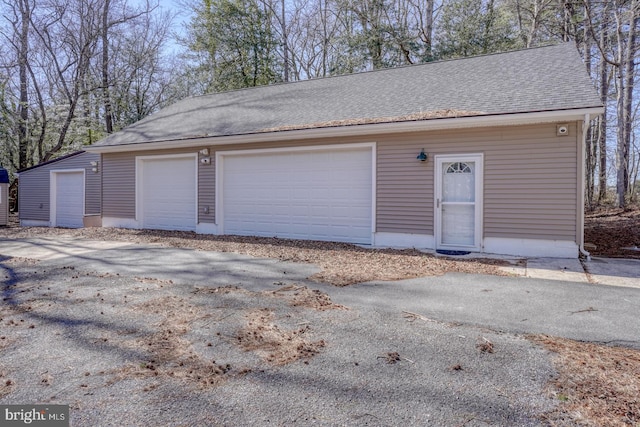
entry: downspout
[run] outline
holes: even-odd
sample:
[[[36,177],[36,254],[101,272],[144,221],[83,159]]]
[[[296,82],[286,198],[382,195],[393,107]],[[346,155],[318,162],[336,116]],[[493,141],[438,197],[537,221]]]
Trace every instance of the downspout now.
[[[585,175],[586,171],[585,158],[586,146],[588,130],[590,119],[590,115],[586,113],[583,120],[582,127],[582,141],[578,157],[580,164],[578,168],[579,172],[579,183],[578,212],[578,226],[579,252],[585,257],[587,261],[591,261],[591,257],[589,252],[584,249],[584,227],[585,219],[584,221],[585,185]]]

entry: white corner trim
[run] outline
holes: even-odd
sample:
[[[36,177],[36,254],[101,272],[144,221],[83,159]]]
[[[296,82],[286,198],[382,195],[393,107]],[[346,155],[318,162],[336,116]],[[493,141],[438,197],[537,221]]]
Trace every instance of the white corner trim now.
[[[572,258],[578,258],[578,246],[576,242],[570,241],[531,239],[507,238],[484,237],[484,253],[521,256],[526,257]]]
[[[406,233],[380,232],[373,233],[373,247],[397,248],[435,249],[435,239],[433,235],[414,234]]]
[[[138,229],[142,228],[139,223],[135,219],[127,218],[111,217],[103,216],[102,219],[102,227],[109,228],[119,228]]]
[[[196,226],[196,233],[199,234],[205,234],[218,235],[218,228],[216,224],[210,223],[198,223]]]
[[[20,222],[20,226],[25,227],[50,227],[52,226],[50,222],[49,221],[37,220],[26,220],[28,219],[22,220],[21,218]]]

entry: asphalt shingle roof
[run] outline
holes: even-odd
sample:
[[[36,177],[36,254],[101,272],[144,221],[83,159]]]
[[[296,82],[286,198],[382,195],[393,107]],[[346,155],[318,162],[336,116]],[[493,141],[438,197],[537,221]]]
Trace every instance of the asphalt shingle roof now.
[[[108,146],[174,140],[206,136],[212,137],[260,133],[280,129],[299,129],[307,127],[318,127],[321,123],[344,124],[351,120],[357,124],[379,119],[379,121],[441,110],[454,110],[465,115],[491,115],[601,107],[601,102],[573,42],[557,45],[376,71],[238,90],[184,99],[94,144],[98,146]]]

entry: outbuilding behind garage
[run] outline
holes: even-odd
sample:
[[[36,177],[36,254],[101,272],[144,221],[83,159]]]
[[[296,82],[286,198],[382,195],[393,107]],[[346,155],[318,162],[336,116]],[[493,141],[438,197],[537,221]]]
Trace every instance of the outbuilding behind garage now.
[[[77,228],[86,225],[100,225],[101,201],[101,185],[100,154],[79,151],[33,167],[19,171],[19,217],[21,226],[47,226]]]

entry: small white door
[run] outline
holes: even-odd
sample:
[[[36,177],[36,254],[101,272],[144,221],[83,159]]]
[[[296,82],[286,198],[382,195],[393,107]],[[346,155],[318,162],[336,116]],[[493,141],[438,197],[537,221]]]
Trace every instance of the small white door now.
[[[436,213],[436,249],[467,250],[479,251],[481,247],[482,201],[482,155],[466,155],[462,156],[436,156]]]
[[[84,205],[84,173],[81,171],[71,171],[59,172],[57,171],[52,174],[54,185],[55,203],[52,218],[53,225],[58,227],[77,228],[83,227]]]

